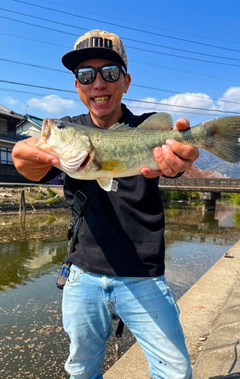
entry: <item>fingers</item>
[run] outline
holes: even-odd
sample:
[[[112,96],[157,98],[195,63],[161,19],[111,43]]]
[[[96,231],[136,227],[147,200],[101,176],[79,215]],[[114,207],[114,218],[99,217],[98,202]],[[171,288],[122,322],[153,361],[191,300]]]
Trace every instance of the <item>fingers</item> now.
[[[185,145],[174,140],[169,140],[171,139],[167,140],[166,141],[166,146],[168,146],[173,153],[182,159],[188,160],[193,162],[194,161],[199,157],[199,153],[198,149],[195,148],[190,145]]]
[[[141,174],[144,176],[149,179],[149,178],[153,178],[158,177],[162,175],[164,175],[162,171],[163,170],[152,170],[147,167],[143,167],[142,169],[141,167]]]
[[[58,165],[60,161],[56,157],[41,150],[34,146],[38,140],[35,138],[29,138],[29,139],[16,143],[13,149],[12,154],[12,159],[15,166],[17,170],[20,174],[33,181],[38,181],[43,178],[53,165]]]
[[[180,172],[186,171],[185,170],[185,161],[182,160],[179,156],[175,154],[171,147],[166,144],[161,147],[163,148],[159,148],[159,147],[154,150],[154,156],[157,163],[162,172],[163,175],[168,176],[170,177],[175,176]]]
[[[19,159],[24,160],[35,162],[45,163],[53,165],[55,164],[59,164],[59,162],[58,158],[41,150],[35,146],[38,141],[38,139],[34,138],[29,138],[28,140],[22,141],[17,142],[14,147],[12,152],[12,156],[14,163]]]
[[[198,158],[199,154],[198,150],[188,145],[184,145],[176,141],[172,140],[167,140],[165,145],[158,147],[154,149],[154,156],[157,163],[159,167],[159,171],[154,171],[144,167],[141,172],[145,177],[149,178],[153,178],[158,176],[163,175],[170,177],[174,177],[179,173],[183,172],[189,169],[192,165],[194,161]]]
[[[179,119],[178,119],[175,124],[176,125],[176,129],[181,130],[185,130],[190,128],[190,122],[187,118],[183,117]]]
[[[193,163],[199,156],[199,151],[190,145],[185,145],[176,141],[168,139],[163,147],[158,147],[154,149],[154,157],[159,167],[159,171],[153,171],[146,167],[142,168],[141,172],[145,177],[150,178],[156,177],[160,175],[170,176],[175,176],[179,173],[183,172],[187,170],[191,167]],[[188,119],[183,117],[177,120],[175,129],[182,131],[186,130],[190,128],[190,123]]]

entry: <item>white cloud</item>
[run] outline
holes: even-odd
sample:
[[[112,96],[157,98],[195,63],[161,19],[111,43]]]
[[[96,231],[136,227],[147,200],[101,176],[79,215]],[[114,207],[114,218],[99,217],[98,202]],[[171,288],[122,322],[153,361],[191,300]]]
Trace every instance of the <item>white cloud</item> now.
[[[213,107],[213,100],[208,95],[199,93],[186,93],[182,94],[178,94],[170,97],[171,98],[161,100],[161,103],[166,104],[162,106],[166,109],[166,105],[170,108],[172,113],[178,113],[179,111],[184,109],[186,111],[191,110],[191,111],[196,109],[194,108],[201,108],[202,110],[207,109],[212,109]]]
[[[13,97],[7,96],[9,97],[5,97],[3,100],[6,104],[10,105],[14,105],[19,103],[19,101],[12,98]]]
[[[211,97],[205,94],[197,93],[185,93],[183,94],[178,94],[165,99],[157,100],[156,98],[148,97],[140,100],[143,102],[131,102],[131,108],[138,114],[142,113],[143,111],[148,112],[155,111],[159,112],[163,111],[171,113],[171,114],[176,113],[184,112],[185,114],[194,112],[198,108],[202,108],[198,111],[206,113],[206,109],[211,109],[215,108],[214,106],[214,102]]]
[[[186,116],[190,115],[194,116],[194,114],[199,115],[206,115],[208,110],[213,112],[209,112],[209,115],[214,114],[214,109],[215,110],[235,112],[240,112],[240,87],[231,87],[217,100],[215,100],[208,95],[203,93],[187,93],[177,94],[168,98],[163,99],[159,100],[155,98],[151,97],[147,97],[131,103],[129,106],[133,112],[137,114],[141,114],[143,112],[159,112],[163,111],[167,112],[171,114],[180,115],[184,114]]]
[[[240,87],[230,87],[223,95],[219,100],[223,100],[226,102],[218,101],[217,100],[217,105],[219,109],[226,111],[232,111],[239,112],[240,110]]]
[[[75,101],[61,98],[61,97],[54,95],[49,95],[39,99],[35,98],[29,99],[27,102],[28,106],[32,107],[33,108],[39,109],[45,112],[50,113],[63,113],[61,112],[68,110],[73,109],[77,106],[76,105]]]

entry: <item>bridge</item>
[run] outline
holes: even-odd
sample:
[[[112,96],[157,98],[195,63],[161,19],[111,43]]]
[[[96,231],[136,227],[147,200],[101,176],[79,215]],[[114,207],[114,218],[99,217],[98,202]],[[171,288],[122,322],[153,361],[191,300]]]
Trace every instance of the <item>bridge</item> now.
[[[221,192],[232,193],[240,193],[240,178],[192,178],[180,177],[175,179],[165,178],[161,177],[159,183],[159,188],[163,193],[163,199],[164,197],[164,191],[193,191],[200,192],[200,198],[204,201],[203,212],[214,211],[216,206],[216,200],[220,199],[221,195]]]
[[[161,177],[159,182],[159,186],[160,190],[177,191],[186,191],[209,192],[215,192],[222,193],[220,192],[236,193],[240,193],[240,178],[193,178],[181,177],[174,179],[167,178]]]

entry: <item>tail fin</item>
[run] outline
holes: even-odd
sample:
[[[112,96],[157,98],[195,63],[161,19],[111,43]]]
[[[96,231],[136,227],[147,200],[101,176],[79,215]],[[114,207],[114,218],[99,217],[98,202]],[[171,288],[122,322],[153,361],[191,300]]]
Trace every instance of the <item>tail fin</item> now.
[[[240,162],[240,116],[231,116],[229,117],[224,117],[204,122],[202,125],[208,129],[207,145],[206,149],[215,155],[222,159],[232,163]]]

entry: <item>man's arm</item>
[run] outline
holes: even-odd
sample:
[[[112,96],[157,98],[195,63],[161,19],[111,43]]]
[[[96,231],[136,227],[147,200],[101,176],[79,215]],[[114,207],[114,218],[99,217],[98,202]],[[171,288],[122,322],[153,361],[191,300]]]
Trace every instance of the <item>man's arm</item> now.
[[[189,169],[192,165],[195,160],[199,157],[199,153],[198,149],[196,149],[189,145],[184,145],[176,141],[172,140],[167,140],[165,145],[161,147],[156,147],[154,150],[154,155],[155,159],[159,166],[159,170],[151,170],[147,167],[142,168],[141,172],[144,176],[148,178],[152,178],[163,175],[169,177],[173,177],[180,173],[185,171]],[[189,120],[185,118],[182,118],[176,121],[176,128],[179,130],[186,130],[190,128]]]

